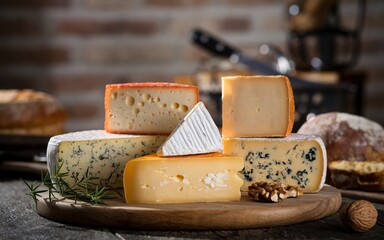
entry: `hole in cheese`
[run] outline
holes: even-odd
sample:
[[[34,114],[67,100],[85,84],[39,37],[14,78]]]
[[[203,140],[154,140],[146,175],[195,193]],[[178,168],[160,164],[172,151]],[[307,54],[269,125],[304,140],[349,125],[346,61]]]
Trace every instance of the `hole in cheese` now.
[[[171,107],[173,108],[171,109],[178,109],[180,105],[178,104],[180,103],[173,103]]]
[[[176,179],[178,182],[182,182],[184,180],[184,176],[182,175],[178,175],[177,174]]]
[[[136,108],[132,110],[132,113],[137,114],[141,111],[137,108]]]
[[[127,96],[125,100],[126,105],[128,106],[132,106],[135,102],[135,101],[134,97],[130,96]]]
[[[117,92],[113,92],[111,95],[111,99],[113,100],[117,99],[118,95],[118,93]]]
[[[182,112],[187,112],[188,110],[188,106],[184,105],[182,105],[180,109]]]
[[[144,94],[142,95],[144,96],[142,96],[144,100],[148,100],[146,101],[150,100],[151,97],[150,94],[146,93]]]

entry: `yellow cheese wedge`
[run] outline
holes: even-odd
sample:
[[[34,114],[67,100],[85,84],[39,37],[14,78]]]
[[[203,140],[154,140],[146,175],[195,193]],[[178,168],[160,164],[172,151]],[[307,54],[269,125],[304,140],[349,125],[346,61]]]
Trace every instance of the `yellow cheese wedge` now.
[[[290,82],[288,78],[284,76],[234,76],[232,77],[222,77],[222,84],[223,88],[222,97],[222,116],[223,120],[222,133],[223,137],[281,137],[289,135],[292,130],[294,119],[294,98]]]
[[[125,198],[127,203],[147,203],[149,204],[172,203],[209,202],[230,201],[238,201],[241,196],[240,188],[244,181],[236,174],[244,167],[243,160],[239,157],[230,156],[219,153],[213,153],[211,154],[206,154],[177,157],[160,157],[155,154],[145,156],[131,160],[126,164],[123,177]]]
[[[224,153],[239,156],[244,160],[244,167],[240,173],[241,177],[245,180],[242,190],[247,191],[250,184],[257,181],[278,182],[300,187],[303,192],[310,193],[320,191],[324,184],[326,176],[327,158],[326,150],[323,141],[319,137],[307,135],[293,134],[284,138],[223,138],[224,148]]]

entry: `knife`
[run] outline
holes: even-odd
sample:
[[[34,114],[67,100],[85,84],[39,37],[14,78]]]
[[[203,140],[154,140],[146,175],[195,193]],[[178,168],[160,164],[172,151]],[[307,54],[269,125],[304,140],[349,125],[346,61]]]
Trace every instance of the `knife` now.
[[[295,87],[310,88],[325,89],[340,88],[348,91],[353,90],[351,84],[347,84],[343,83],[336,85],[332,84],[326,84],[311,82],[302,79],[295,76],[284,74],[261,62],[249,57],[244,54],[238,49],[234,47],[222,40],[208,32],[198,28],[193,30],[191,39],[193,43],[207,51],[219,57],[226,58],[231,62],[235,64],[241,64],[246,66],[252,71],[258,74],[273,75],[286,75],[290,80],[294,88]]]
[[[192,42],[211,53],[215,55],[220,57],[227,58],[230,62],[235,63],[239,63],[244,65],[248,67],[253,71],[268,75],[282,75],[278,71],[258,61],[249,58],[243,54],[242,54],[240,50],[221,40],[209,33],[200,29],[194,29],[192,36]]]

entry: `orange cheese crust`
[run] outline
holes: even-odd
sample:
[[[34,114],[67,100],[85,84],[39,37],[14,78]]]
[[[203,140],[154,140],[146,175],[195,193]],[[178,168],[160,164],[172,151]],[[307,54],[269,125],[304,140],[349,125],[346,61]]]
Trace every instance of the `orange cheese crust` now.
[[[287,86],[288,91],[289,109],[289,113],[287,130],[286,135],[287,137],[290,133],[291,134],[293,128],[294,122],[295,109],[295,105],[293,91],[290,81],[288,77],[284,76]]]
[[[119,130],[110,128],[110,124],[111,118],[109,115],[111,112],[110,106],[111,106],[111,97],[112,91],[122,89],[177,89],[175,90],[183,89],[190,90],[194,93],[194,97],[196,100],[196,104],[199,100],[199,90],[197,86],[166,82],[132,82],[134,83],[111,84],[107,84],[105,88],[105,97],[104,101],[105,109],[105,115],[104,128],[107,132],[111,133],[124,134],[149,134],[168,135],[171,131],[160,132],[148,130],[144,131],[132,130]]]
[[[166,87],[175,88],[193,88],[197,89],[198,87],[196,86],[183,84],[167,82],[134,82],[130,83],[112,84],[108,84],[106,85],[106,89],[110,89],[129,88],[162,88]]]

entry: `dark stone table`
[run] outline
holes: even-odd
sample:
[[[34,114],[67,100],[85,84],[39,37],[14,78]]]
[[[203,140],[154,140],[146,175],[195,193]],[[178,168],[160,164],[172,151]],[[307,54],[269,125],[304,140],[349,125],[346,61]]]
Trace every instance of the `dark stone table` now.
[[[31,181],[40,179],[38,175],[22,175],[11,172],[0,171],[0,240],[7,240],[34,239],[38,240],[47,239],[90,239],[94,240],[103,239],[166,239],[170,238],[175,239],[357,239],[361,240],[366,239],[384,239],[384,204],[374,204],[379,213],[379,217],[378,222],[374,228],[367,232],[363,233],[354,233],[344,228],[340,221],[338,213],[320,220],[288,226],[281,227],[230,231],[152,231],[126,230],[87,228],[76,226],[63,224],[51,221],[39,216],[36,212],[34,203],[31,197],[26,195],[27,189],[21,178]],[[343,202],[349,202],[355,199],[343,198]]]

